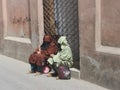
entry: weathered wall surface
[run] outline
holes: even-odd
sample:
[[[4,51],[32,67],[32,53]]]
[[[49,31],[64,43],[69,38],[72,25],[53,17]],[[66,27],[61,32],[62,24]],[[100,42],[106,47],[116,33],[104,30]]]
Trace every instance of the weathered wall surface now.
[[[96,83],[100,85],[111,89],[112,90],[119,90],[120,88],[120,46],[119,48],[120,43],[119,38],[120,40],[120,22],[119,18],[120,12],[120,5],[119,7],[120,2],[119,0],[113,1],[115,0],[79,0],[79,18],[80,36],[80,51],[81,61],[80,65],[81,71],[80,69],[81,74],[82,75],[80,75],[82,79],[87,80],[91,82]]]
[[[0,52],[2,52],[2,48],[3,44],[2,46],[3,42],[3,29],[2,31],[3,27],[3,23],[2,14],[2,7],[0,7],[0,47]],[[0,0],[0,6],[2,5],[2,0]]]
[[[0,53],[11,57],[19,59],[23,61],[28,62],[29,55],[31,54],[36,47],[38,47],[39,43],[41,43],[42,40],[39,38],[43,38],[43,15],[42,11],[43,11],[41,7],[42,7],[42,0],[41,1],[35,0],[26,0],[22,1],[14,0],[0,0],[0,35]],[[38,7],[41,12],[41,15],[40,12],[38,10]],[[38,6],[39,4],[39,8]],[[40,20],[42,21],[39,21]]]

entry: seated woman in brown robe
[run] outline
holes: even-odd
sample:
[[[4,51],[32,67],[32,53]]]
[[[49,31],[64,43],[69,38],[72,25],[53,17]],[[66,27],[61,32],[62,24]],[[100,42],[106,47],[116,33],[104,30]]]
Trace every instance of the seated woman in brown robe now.
[[[40,73],[42,73],[42,66],[44,65],[42,65],[44,61],[48,59],[50,56],[50,54],[56,54],[57,52],[57,46],[55,42],[52,38],[51,36],[47,35],[45,35],[43,39],[43,44],[32,53],[29,58],[29,62],[31,66],[31,69],[30,73],[37,73],[35,72]]]

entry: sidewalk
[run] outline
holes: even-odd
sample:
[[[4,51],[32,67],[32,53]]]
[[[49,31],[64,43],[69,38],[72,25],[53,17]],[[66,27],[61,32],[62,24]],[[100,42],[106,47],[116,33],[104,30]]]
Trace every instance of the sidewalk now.
[[[56,78],[52,77],[46,77],[46,75],[34,76],[34,74],[26,74],[30,69],[30,68],[29,64],[22,62],[12,58],[1,55],[0,56],[0,90],[109,90],[104,88],[88,82],[82,80],[78,80],[73,78],[69,80],[56,80]]]

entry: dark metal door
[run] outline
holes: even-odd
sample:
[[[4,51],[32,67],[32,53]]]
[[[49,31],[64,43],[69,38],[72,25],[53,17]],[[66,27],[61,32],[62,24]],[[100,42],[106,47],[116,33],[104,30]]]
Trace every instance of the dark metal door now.
[[[64,35],[67,37],[68,43],[69,43],[73,53],[74,63],[74,67],[79,69],[80,68],[79,64],[80,66],[79,56],[80,58],[79,54],[80,56],[79,49],[79,36],[78,19],[78,0],[43,0],[44,6],[44,19],[45,23],[44,21],[45,27],[45,33],[51,34],[55,34]]]

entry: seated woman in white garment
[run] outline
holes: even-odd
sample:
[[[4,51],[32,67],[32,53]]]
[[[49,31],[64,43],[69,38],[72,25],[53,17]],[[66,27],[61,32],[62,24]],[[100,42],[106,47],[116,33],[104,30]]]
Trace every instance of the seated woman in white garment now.
[[[54,71],[54,73],[50,73],[46,76],[50,77],[54,76],[58,78],[56,79],[59,79],[58,75],[57,68],[59,65],[67,65],[67,67],[71,68],[73,65],[73,57],[72,52],[70,46],[67,41],[66,37],[65,36],[61,36],[58,40],[59,47],[59,51],[58,52],[56,55],[52,54],[49,56],[52,56],[48,59],[48,63],[50,64]]]

